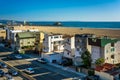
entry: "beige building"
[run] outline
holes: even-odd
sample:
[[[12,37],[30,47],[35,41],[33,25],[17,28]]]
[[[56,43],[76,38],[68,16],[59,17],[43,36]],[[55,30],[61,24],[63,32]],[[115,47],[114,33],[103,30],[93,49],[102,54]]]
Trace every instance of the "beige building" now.
[[[17,33],[16,38],[16,48],[18,51],[25,50],[30,50],[28,49],[32,50],[35,46],[36,39],[34,35],[32,34],[34,33],[28,32],[20,32],[22,33]]]
[[[36,52],[41,53],[42,51],[44,38],[44,32],[33,32],[36,39],[35,46],[35,48]]]
[[[0,29],[0,41],[7,39],[6,38],[6,30]]]

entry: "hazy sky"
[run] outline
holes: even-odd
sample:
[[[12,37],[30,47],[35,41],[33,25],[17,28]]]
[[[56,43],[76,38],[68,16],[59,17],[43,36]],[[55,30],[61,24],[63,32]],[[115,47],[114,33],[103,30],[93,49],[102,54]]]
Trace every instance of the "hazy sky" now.
[[[120,0],[0,0],[0,19],[20,20],[33,21],[120,21]]]

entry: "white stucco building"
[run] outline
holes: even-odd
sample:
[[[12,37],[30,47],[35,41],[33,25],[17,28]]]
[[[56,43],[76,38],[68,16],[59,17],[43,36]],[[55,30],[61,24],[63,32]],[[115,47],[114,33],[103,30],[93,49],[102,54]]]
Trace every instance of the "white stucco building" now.
[[[64,40],[64,50],[63,57],[71,59],[73,59],[75,55],[74,52],[75,54],[75,37],[73,37],[75,36],[65,35],[63,36]]]
[[[63,42],[64,38],[63,40],[63,35],[59,34],[45,33],[44,35],[43,48],[43,52],[47,53],[50,52],[62,52],[64,48],[63,46],[64,46]]]
[[[105,59],[105,63],[109,63],[114,64],[120,63],[120,57],[119,59],[120,55],[120,49],[119,51],[120,47],[120,41],[117,39],[113,39],[106,37],[102,37],[104,38],[89,38],[89,45],[91,45],[91,51],[92,63],[96,63],[94,62],[99,58],[104,58]]]

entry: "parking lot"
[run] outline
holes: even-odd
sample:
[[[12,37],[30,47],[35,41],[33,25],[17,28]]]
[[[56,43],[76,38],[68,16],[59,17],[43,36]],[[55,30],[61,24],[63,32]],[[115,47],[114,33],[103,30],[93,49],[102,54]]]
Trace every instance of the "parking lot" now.
[[[12,76],[14,80],[25,80],[19,75],[17,76]],[[6,73],[8,73],[8,68],[0,68],[0,70],[2,70]],[[0,77],[0,80],[5,80],[6,78],[6,76],[2,76],[4,77]]]
[[[1,59],[8,64],[18,69],[19,71],[24,72],[25,69],[27,68],[31,68],[35,71],[34,72],[33,74],[25,74],[31,78],[34,78],[36,80],[70,80],[75,77],[79,77],[81,75],[75,74],[73,72],[69,72],[65,70],[58,68],[48,64],[43,64],[39,62],[38,62],[34,59],[38,59],[33,57],[31,57],[26,54],[22,55],[24,57],[21,59],[7,59],[7,56],[13,52],[8,52],[10,51],[6,52],[8,51],[4,48],[4,51],[3,52],[0,52],[0,60]],[[21,80],[17,77],[14,77],[19,79],[15,79],[17,80]],[[0,47],[0,51],[2,51],[3,49],[1,48]]]
[[[19,69],[19,70],[24,72],[24,68],[25,69],[30,67],[34,69],[35,73],[30,75],[28,74],[30,76],[36,79],[37,80],[61,80],[66,78],[66,77],[60,74],[53,71],[51,71],[43,67],[42,65],[47,65],[45,64],[41,64],[34,60],[30,60],[30,58],[28,57],[23,56],[23,59],[15,60],[10,60],[6,58],[10,53],[4,53],[6,52],[0,54],[0,58],[4,61],[16,68]],[[18,80],[22,80],[20,79],[15,79]]]

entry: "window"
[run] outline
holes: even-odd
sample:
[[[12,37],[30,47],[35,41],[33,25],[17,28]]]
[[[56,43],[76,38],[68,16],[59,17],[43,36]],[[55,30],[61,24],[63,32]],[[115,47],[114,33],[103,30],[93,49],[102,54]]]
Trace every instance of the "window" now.
[[[114,48],[111,48],[111,52],[115,51],[114,50]]]
[[[77,48],[77,52],[78,51],[81,49]]]
[[[54,38],[58,38],[58,36],[54,36]]]
[[[108,56],[106,59],[108,60]]]
[[[29,44],[30,44],[30,42],[26,42]]]
[[[114,55],[111,55],[111,58],[114,59]]]
[[[58,41],[59,45],[61,42],[62,41]]]
[[[24,44],[22,42],[19,44]]]
[[[114,43],[111,43],[111,47],[114,47]]]
[[[71,40],[67,39],[68,42]]]
[[[106,53],[108,53],[108,50],[106,50]]]
[[[67,54],[69,55],[69,51]]]

